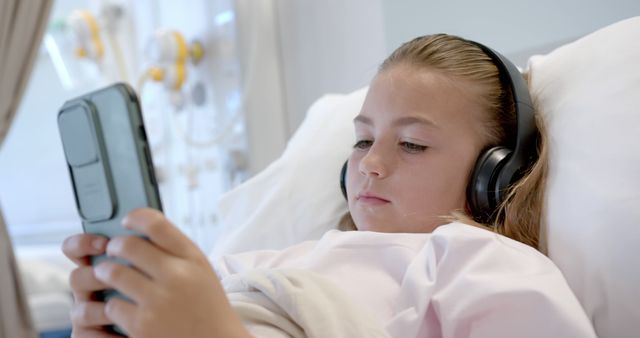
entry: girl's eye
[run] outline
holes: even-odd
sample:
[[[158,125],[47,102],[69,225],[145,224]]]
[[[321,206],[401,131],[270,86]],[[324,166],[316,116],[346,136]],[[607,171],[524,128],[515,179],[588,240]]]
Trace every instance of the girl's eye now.
[[[427,146],[424,146],[409,142],[401,142],[400,144],[402,148],[406,151],[410,153],[419,153],[425,151],[427,148]]]
[[[358,140],[354,146],[355,149],[365,150],[371,147],[371,146],[373,142],[368,140]]]

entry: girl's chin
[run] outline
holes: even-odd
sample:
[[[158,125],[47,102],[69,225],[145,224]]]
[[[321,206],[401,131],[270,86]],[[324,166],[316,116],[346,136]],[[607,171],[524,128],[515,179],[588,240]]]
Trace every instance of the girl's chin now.
[[[352,214],[354,222],[358,231],[367,231],[389,233],[430,233],[440,225],[450,223],[440,219],[430,222],[422,222],[419,224],[413,224],[410,222],[406,222],[406,224],[398,224],[398,217],[387,217],[383,219],[379,217],[374,217],[370,214],[360,215],[357,216]]]
[[[398,227],[393,225],[393,223],[379,220],[374,220],[365,218],[361,218],[359,223],[356,220],[356,227],[358,231],[362,231],[385,232],[389,233],[394,232],[402,232],[398,231]]]

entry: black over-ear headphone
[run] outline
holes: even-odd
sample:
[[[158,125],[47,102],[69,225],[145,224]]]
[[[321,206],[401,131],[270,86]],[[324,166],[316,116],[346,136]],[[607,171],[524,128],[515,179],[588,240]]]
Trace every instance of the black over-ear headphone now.
[[[483,223],[490,223],[494,218],[498,207],[505,199],[510,185],[520,179],[537,159],[537,147],[538,131],[536,125],[533,106],[525,79],[515,65],[499,53],[477,42],[469,41],[483,50],[493,61],[499,71],[501,83],[505,86],[510,86],[515,106],[517,128],[514,142],[510,141],[508,145],[499,145],[488,149],[481,153],[477,161],[469,182],[467,193],[467,198],[474,219]]]
[[[474,41],[464,40],[479,47],[486,55],[490,57],[498,69],[502,85],[511,87],[517,120],[517,129],[514,142],[493,147],[482,152],[477,160],[467,188],[467,197],[473,218],[477,221],[484,223],[490,223],[496,215],[497,208],[505,199],[509,186],[520,178],[531,166],[537,158],[537,148],[538,131],[536,126],[533,106],[525,80],[515,65],[502,55],[488,47]],[[340,184],[343,196],[347,198],[346,182],[347,160],[341,169]]]

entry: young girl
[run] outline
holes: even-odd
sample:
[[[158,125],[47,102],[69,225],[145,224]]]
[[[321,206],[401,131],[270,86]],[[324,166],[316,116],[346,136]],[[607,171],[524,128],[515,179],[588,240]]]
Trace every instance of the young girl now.
[[[514,96],[492,59],[477,44],[447,34],[421,37],[402,45],[384,62],[372,82],[362,109],[354,121],[357,140],[347,166],[346,185],[350,215],[345,221],[358,231],[330,231],[318,241],[306,242],[284,250],[253,252],[221,258],[216,264],[217,274],[204,254],[157,211],[148,209],[133,210],[123,222],[123,226],[147,235],[149,241],[133,236],[112,239],[85,234],[69,237],[63,245],[63,252],[79,265],[69,278],[77,302],[72,313],[73,337],[114,337],[103,328],[114,323],[134,337],[231,337],[287,335],[291,336],[500,337],[595,337],[592,327],[558,270],[546,257],[537,252],[546,160],[543,138],[539,140],[539,159],[521,179],[513,185],[503,205],[492,214],[492,224],[482,225],[471,220],[480,218],[469,205],[469,184],[479,157],[486,148],[502,145],[513,146],[516,123]],[[92,300],[92,292],[113,287],[128,296],[133,302],[113,298],[107,304]],[[94,268],[88,264],[88,257],[105,253],[131,262],[133,268],[107,261]]]

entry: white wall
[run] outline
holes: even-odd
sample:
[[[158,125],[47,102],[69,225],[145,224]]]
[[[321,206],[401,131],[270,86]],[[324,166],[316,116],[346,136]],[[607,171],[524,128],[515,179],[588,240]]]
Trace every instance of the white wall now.
[[[285,99],[290,133],[299,125],[311,103],[325,93],[347,93],[368,84],[386,54],[384,42],[383,17],[381,1],[363,0],[326,0],[322,1],[312,0],[282,0],[276,2],[282,61]]]
[[[442,1],[406,0],[402,1],[383,0],[387,52],[391,52],[403,42],[420,35],[443,32],[458,35],[484,43],[496,49],[512,59],[517,64],[522,66],[532,52],[547,52],[558,46],[619,20],[640,14],[640,0],[614,0],[610,1],[592,0],[529,0],[525,1],[499,0],[476,1],[472,0]]]
[[[284,149],[289,135],[284,96],[284,91],[282,79],[283,70],[275,10],[275,0],[236,0],[236,8],[239,27],[239,43],[244,85],[244,101],[249,147],[249,170],[252,175],[263,169],[279,156]]]
[[[382,8],[380,0],[320,0],[236,0],[239,21],[241,27],[242,53],[245,59],[245,79],[249,84],[246,108],[250,142],[250,154],[251,172],[255,174],[277,158],[283,151],[287,141],[302,121],[310,105],[321,96],[328,93],[347,93],[366,85],[374,74],[378,65],[386,55],[382,22]]]
[[[441,32],[455,34],[484,43],[496,49],[512,59],[515,63],[522,66],[533,52],[547,52],[560,45],[624,18],[640,15],[640,0],[613,0],[609,1],[595,0],[528,0],[524,1],[504,0],[487,0],[483,1],[465,0],[443,1],[405,0],[401,1],[383,0],[386,46],[390,52],[402,43],[416,36]]]

